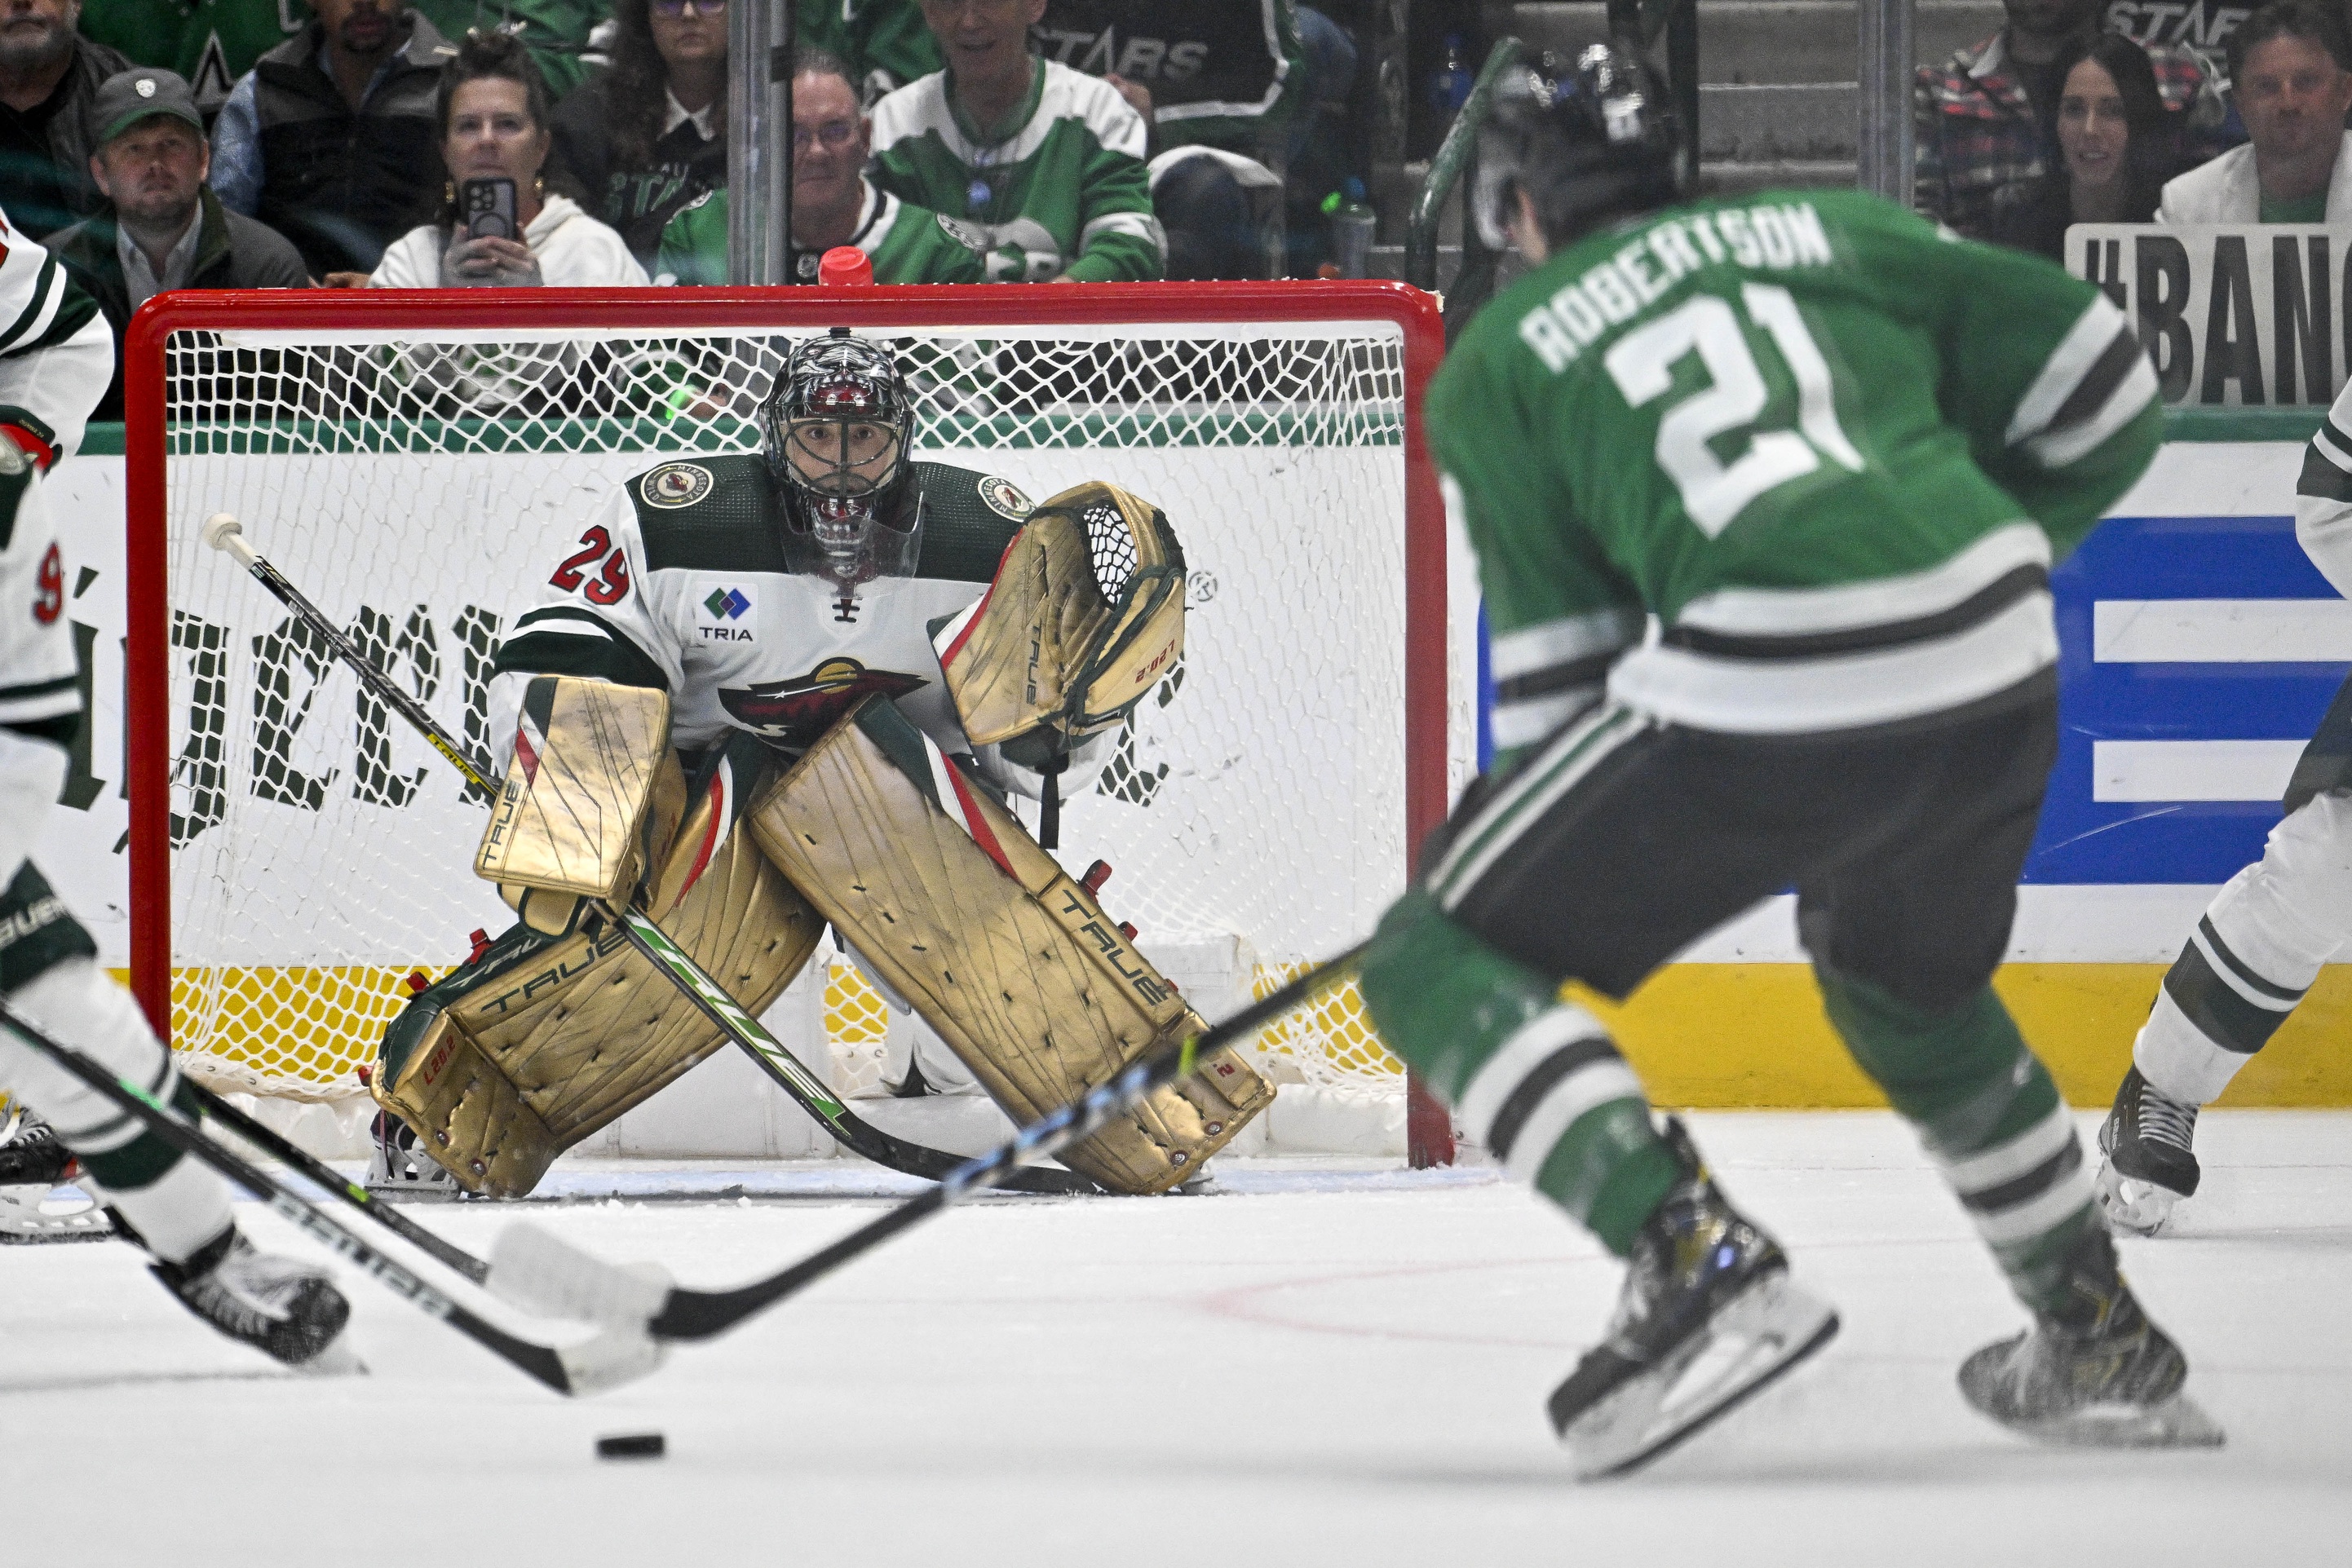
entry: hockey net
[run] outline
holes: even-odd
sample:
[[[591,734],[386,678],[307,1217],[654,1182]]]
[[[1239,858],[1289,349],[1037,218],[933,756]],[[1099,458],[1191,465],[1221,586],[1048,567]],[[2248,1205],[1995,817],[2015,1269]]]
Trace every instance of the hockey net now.
[[[793,340],[839,323],[890,343],[918,392],[917,455],[1007,476],[1036,499],[1090,477],[1118,482],[1164,508],[1188,555],[1186,656],[1139,709],[1097,787],[1066,804],[1062,860],[1114,867],[1104,902],[1212,1018],[1360,937],[1404,882],[1408,842],[1466,767],[1468,724],[1446,704],[1443,522],[1407,405],[1439,351],[1426,303],[1392,285],[816,292],[177,297],[143,318],[130,344],[131,746],[133,984],[194,1070],[219,1088],[276,1098],[348,1102],[416,976],[437,978],[512,917],[469,870],[482,819],[437,755],[358,686],[259,585],[198,538],[208,514],[235,513],[251,542],[470,747],[485,753],[490,653],[608,489],[659,460],[758,450],[755,412]],[[1276,1081],[1377,1095],[1402,1085],[1352,988],[1265,1033],[1255,1047]],[[888,1011],[848,964],[834,962],[800,984],[822,986],[823,1040],[838,1090],[870,1089]]]

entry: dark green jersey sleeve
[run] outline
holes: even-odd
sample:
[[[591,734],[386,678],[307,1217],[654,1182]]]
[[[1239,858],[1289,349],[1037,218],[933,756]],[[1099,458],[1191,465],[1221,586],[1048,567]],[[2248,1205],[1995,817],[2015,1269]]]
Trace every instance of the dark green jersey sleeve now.
[[[1528,457],[1580,438],[1577,432],[1550,429],[1552,410],[1524,398],[1525,382],[1498,375],[1459,375],[1439,378],[1429,394],[1427,425],[1477,560],[1490,637],[1491,671],[1496,686],[1491,733],[1503,763],[1601,699],[1610,664],[1643,635],[1645,619],[1640,594],[1604,555],[1599,535],[1578,516],[1574,500],[1550,466]]]
[[[2032,254],[1956,238],[1890,208],[1850,228],[1865,274],[1885,280],[1891,302],[1916,301],[1929,311],[1945,370],[1938,400],[1948,421],[1969,435],[1972,458],[2049,534],[2056,556],[2070,552],[2146,467],[2161,439],[2161,405],[2152,369],[2127,320],[2098,289]]]

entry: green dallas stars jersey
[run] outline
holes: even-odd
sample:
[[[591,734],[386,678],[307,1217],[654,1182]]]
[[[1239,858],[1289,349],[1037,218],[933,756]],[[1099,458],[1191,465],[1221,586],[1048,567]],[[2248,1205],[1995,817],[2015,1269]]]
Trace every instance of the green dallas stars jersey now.
[[[1507,754],[1542,739],[1603,696],[1670,723],[1736,733],[1805,733],[1890,723],[1979,703],[2047,679],[2057,649],[2046,576],[2149,463],[2161,428],[2154,376],[2122,316],[2100,293],[2036,256],[1950,239],[1900,208],[1861,194],[1814,190],[1696,202],[1582,238],[1487,305],[1444,361],[1426,397],[1427,427],[1441,466],[1459,490],[1482,575],[1497,692],[1493,737]]]
[[[189,82],[199,107],[208,114],[217,110],[236,81],[263,55],[303,29],[313,15],[303,0],[107,0],[86,5],[79,29],[94,40],[117,48],[135,64],[174,71]]]
[[[1002,141],[983,141],[950,102],[946,72],[933,73],[884,98],[873,108],[874,183],[905,201],[962,222],[984,240],[988,280],[1040,282],[1062,276],[1079,281],[1154,280],[1163,275],[1167,243],[1152,209],[1142,120],[1109,85],[1050,61],[1037,61],[1029,99],[1012,116]]]
[[[980,246],[985,239],[972,228],[878,191],[869,183],[858,226],[846,243],[868,255],[876,284],[964,284],[988,282]],[[655,275],[682,284],[722,284],[728,281],[728,195],[723,189],[705,193],[683,208],[663,229]],[[803,283],[817,279],[822,252],[795,246],[792,252],[793,265]]]

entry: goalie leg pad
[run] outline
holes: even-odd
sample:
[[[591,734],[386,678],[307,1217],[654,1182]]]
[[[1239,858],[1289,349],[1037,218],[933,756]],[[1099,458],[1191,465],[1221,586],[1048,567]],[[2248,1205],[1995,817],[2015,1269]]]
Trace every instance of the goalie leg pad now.
[[[556,1155],[640,1103],[724,1045],[726,1037],[608,922],[593,921],[568,937],[551,938],[518,925],[481,957],[415,998],[389,1030],[373,1088],[377,1101],[416,1131],[423,1147],[469,1191],[500,1197],[529,1193]],[[738,780],[768,771],[768,752],[749,737],[721,758],[667,848],[648,906],[660,926],[754,1015],[767,1008],[807,962],[822,932],[822,920],[737,825]]]
[[[1107,1080],[1139,1055],[1205,1027],[1081,886],[886,699],[873,698],[838,724],[752,808],[748,825],[758,842],[820,910],[951,1047],[1009,1115],[1026,1124]],[[1273,1089],[1234,1052],[1211,1051],[1192,1082],[1156,1090],[1129,1115],[1062,1154],[1063,1161],[1116,1192],[1157,1193],[1183,1181],[1272,1101]]]

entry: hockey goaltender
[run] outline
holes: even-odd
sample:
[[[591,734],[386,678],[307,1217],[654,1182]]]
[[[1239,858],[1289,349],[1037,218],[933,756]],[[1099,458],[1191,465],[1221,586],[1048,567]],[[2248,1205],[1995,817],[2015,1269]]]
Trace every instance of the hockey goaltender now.
[[[372,1085],[381,1104],[415,1134],[411,1167],[427,1156],[470,1193],[528,1194],[555,1157],[718,1051],[722,1035],[595,913],[600,903],[634,901],[752,1014],[766,1009],[808,961],[827,922],[874,978],[930,1025],[1006,1113],[1025,1123],[1101,1082],[1160,1040],[1203,1027],[1166,981],[1116,934],[1088,889],[1069,878],[1005,807],[1008,791],[1042,801],[1039,837],[1051,845],[1058,795],[1094,778],[1128,712],[1169,671],[1183,646],[1183,559],[1169,521],[1150,504],[1105,483],[1085,483],[1035,507],[1009,480],[912,458],[910,390],[887,350],[838,330],[798,343],[761,411],[763,453],[654,465],[610,496],[498,652],[490,703],[507,781],[477,862],[522,918],[450,976],[415,996],[388,1030]],[[1230,1051],[1064,1155],[1066,1163],[1114,1192],[1159,1192],[1187,1179],[1272,1099],[1272,1088]]]

